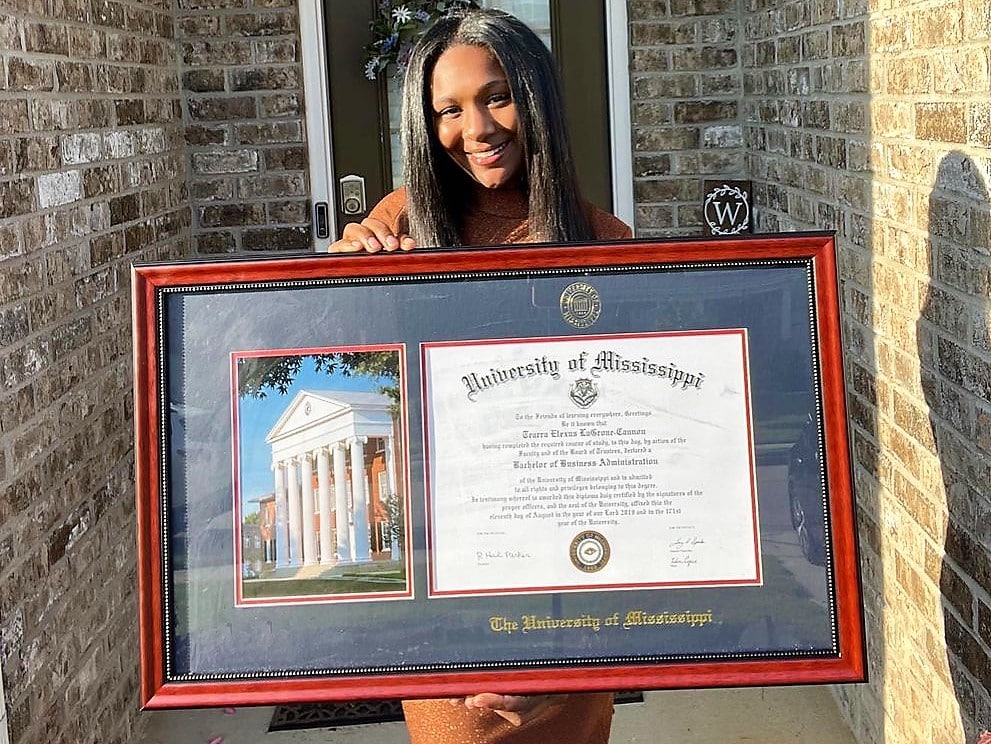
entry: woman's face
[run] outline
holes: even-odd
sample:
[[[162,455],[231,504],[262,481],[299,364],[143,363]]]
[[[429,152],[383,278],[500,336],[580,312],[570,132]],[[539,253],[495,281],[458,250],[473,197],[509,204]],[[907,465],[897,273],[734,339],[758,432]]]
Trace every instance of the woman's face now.
[[[505,73],[493,54],[483,46],[457,45],[449,48],[438,57],[431,79],[431,96],[435,131],[441,145],[455,162],[486,188],[499,188],[515,181],[520,174],[523,163],[522,147],[517,135],[518,121],[516,108]]]

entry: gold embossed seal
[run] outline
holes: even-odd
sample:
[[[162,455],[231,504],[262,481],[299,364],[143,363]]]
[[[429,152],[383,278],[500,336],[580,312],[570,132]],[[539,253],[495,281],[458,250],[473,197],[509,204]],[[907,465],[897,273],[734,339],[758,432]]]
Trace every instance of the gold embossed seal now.
[[[570,324],[578,328],[586,328],[594,324],[601,315],[601,300],[598,290],[593,286],[584,282],[575,282],[566,287],[560,298],[560,307],[563,318]]]
[[[605,536],[595,530],[587,530],[580,533],[572,540],[569,552],[571,561],[576,568],[587,573],[594,573],[605,567],[610,557],[610,546]]]

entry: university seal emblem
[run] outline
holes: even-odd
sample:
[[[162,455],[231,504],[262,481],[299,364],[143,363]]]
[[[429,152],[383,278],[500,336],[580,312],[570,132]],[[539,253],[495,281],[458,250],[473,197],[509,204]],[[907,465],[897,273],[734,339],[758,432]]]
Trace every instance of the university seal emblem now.
[[[595,402],[598,396],[598,392],[596,384],[590,378],[580,378],[575,381],[570,390],[569,396],[574,403],[580,408],[588,408]]]
[[[601,301],[599,293],[592,285],[582,282],[575,282],[565,288],[560,298],[560,310],[565,321],[577,328],[586,328],[594,324],[598,319],[601,313]]]
[[[608,541],[601,533],[591,530],[580,532],[572,541],[569,552],[571,561],[576,568],[587,573],[593,573],[599,571],[606,566],[610,557],[610,547]]]

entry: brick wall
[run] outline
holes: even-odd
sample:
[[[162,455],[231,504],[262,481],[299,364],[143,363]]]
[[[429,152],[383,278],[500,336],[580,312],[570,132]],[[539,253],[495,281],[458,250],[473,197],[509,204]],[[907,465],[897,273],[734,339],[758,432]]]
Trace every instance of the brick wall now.
[[[872,682],[837,690],[860,742],[971,742],[978,729],[991,727],[991,553],[991,403],[989,176],[991,155],[991,13],[987,0],[630,0],[637,223],[643,236],[699,233],[702,178],[753,178],[759,230],[834,229],[838,232],[848,355],[848,389],[860,516]],[[123,742],[135,725],[137,679],[127,264],[133,260],[270,248],[304,248],[309,242],[299,46],[292,0],[182,0],[178,12],[165,2],[0,0],[0,583],[0,654],[12,742]]]
[[[137,712],[137,675],[129,279],[130,261],[175,257],[190,252],[172,17],[166,2],[3,0],[0,4],[0,496],[0,654],[10,738],[13,744],[123,742],[130,737]]]
[[[630,0],[629,4],[635,204],[638,236],[700,235],[702,227],[702,180],[723,178],[732,180],[746,177],[741,106],[743,75],[739,53],[740,31],[739,0]]]
[[[747,0],[744,43],[746,136],[760,230],[836,229],[842,275],[849,406],[859,510],[871,682],[836,690],[860,742],[973,742],[979,729],[991,728],[991,503],[987,484],[991,481],[991,342],[989,338],[989,172],[991,168],[991,6],[984,0],[854,2]]]
[[[184,91],[183,114],[185,122],[196,247],[200,253],[211,254],[238,251],[308,249],[311,244],[301,69],[299,62],[298,20],[295,0],[179,0],[176,25]]]

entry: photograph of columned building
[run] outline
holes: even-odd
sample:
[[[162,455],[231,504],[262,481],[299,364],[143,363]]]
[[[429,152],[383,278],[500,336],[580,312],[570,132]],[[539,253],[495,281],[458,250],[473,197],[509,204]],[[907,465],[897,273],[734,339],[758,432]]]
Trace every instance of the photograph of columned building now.
[[[274,421],[238,419],[239,467],[246,470],[264,449],[269,471],[267,492],[252,496],[250,484],[239,494],[240,563],[239,600],[247,604],[275,601],[408,595],[410,586],[406,546],[408,542],[404,426],[394,398],[382,391],[356,389],[355,374],[347,375],[348,389],[336,388],[334,374],[324,377],[329,389],[299,388],[281,409],[273,409]]]

